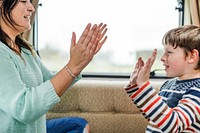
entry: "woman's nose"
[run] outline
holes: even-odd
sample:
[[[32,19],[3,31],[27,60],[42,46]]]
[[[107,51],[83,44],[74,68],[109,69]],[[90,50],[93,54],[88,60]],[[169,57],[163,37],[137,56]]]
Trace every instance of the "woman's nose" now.
[[[28,11],[33,12],[35,11],[35,9],[32,3],[30,1],[29,4]]]

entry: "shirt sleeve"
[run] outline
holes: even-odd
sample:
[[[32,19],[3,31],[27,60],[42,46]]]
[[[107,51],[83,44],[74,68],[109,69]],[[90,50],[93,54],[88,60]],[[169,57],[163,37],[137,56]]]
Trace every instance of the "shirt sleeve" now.
[[[33,55],[35,56],[35,59],[38,64],[40,67],[41,71],[43,75],[43,80],[46,81],[51,79],[55,74],[56,73],[54,73],[48,69],[47,68],[43,63],[40,58],[37,54]]]
[[[37,54],[35,58],[40,67],[44,77],[43,76],[44,80],[44,81],[49,80],[57,73],[55,72],[53,72],[46,68],[46,67],[43,63],[38,55]],[[81,74],[79,75],[78,75],[77,79],[76,79],[72,82],[68,88],[69,89],[77,82],[81,79],[82,79],[82,74]]]
[[[29,88],[24,83],[21,79],[20,74],[12,58],[12,57],[7,51],[0,49],[0,110],[8,114],[19,121],[26,123],[32,122],[39,118],[43,115],[54,105],[58,102],[60,101],[60,99],[57,95],[50,81],[48,80],[40,85]]]
[[[168,106],[157,93],[155,89],[150,85],[150,82],[148,82],[140,88],[135,91],[130,95],[129,95],[131,99],[144,114],[148,116],[153,123],[160,129],[164,132],[180,132],[186,129],[189,130],[194,130],[189,128],[194,124],[199,123],[200,113],[200,89],[198,88],[190,88],[179,102],[177,106],[173,108],[168,107]]]

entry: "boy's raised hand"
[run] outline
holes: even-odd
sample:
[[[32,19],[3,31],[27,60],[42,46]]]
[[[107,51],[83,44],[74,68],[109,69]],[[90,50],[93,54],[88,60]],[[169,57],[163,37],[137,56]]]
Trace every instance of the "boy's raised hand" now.
[[[149,81],[150,74],[151,68],[156,58],[157,53],[157,49],[153,49],[155,50],[152,52],[152,54],[148,59],[144,65],[145,66],[140,67],[138,71],[138,76],[136,81],[138,86],[141,87],[146,83]]]
[[[140,57],[139,57],[134,69],[134,70],[131,75],[129,81],[129,85],[134,85],[138,84],[136,83],[138,76],[139,70],[141,69],[138,69],[144,66],[144,62],[142,58]]]

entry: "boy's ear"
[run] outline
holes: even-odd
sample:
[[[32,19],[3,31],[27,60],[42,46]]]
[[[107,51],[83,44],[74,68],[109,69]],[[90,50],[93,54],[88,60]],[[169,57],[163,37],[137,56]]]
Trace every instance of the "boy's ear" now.
[[[191,63],[195,63],[193,62],[199,61],[199,54],[198,50],[194,49],[189,53],[188,58],[189,56],[189,58],[188,62]]]

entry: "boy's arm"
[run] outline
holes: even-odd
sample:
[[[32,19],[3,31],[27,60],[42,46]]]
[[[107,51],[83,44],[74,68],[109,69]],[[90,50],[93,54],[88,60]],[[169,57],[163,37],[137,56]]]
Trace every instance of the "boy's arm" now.
[[[131,99],[142,112],[158,127],[164,132],[180,132],[186,129],[192,125],[193,124],[197,122],[200,116],[200,90],[195,88],[190,90],[187,95],[184,96],[180,101],[176,108],[172,108],[168,107],[168,106],[157,93],[155,89],[150,85],[150,82],[148,82],[141,87],[137,89],[135,88],[129,89],[125,89],[129,95]]]

